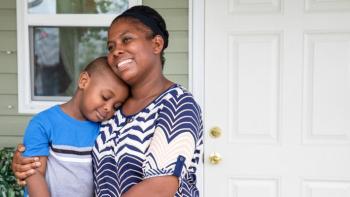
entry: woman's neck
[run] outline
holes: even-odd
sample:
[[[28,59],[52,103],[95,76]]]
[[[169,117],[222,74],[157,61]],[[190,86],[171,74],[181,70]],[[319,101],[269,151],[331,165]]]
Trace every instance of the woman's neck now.
[[[162,74],[161,76],[153,78],[154,79],[143,83],[140,83],[131,87],[131,94],[130,96],[123,105],[123,106],[122,110],[125,115],[132,115],[137,113],[144,109],[147,106],[156,98],[172,85],[174,83],[166,79]]]
[[[167,79],[162,75],[158,76],[160,77],[153,77],[153,80],[145,80],[144,83],[142,83],[135,85],[131,87],[131,98],[136,99],[134,100],[145,99],[151,97],[155,97],[159,96],[162,92],[170,86],[171,86],[172,82]]]
[[[145,72],[143,76],[138,76],[139,80],[135,81],[136,82],[130,85],[131,93],[130,98],[134,99],[135,100],[143,100],[147,98],[157,96],[163,92],[166,87],[168,87],[171,82],[167,79],[165,77],[162,72],[163,72],[162,66],[161,65],[160,58],[157,58],[160,60],[154,63],[154,66],[150,66],[150,70],[146,71]]]

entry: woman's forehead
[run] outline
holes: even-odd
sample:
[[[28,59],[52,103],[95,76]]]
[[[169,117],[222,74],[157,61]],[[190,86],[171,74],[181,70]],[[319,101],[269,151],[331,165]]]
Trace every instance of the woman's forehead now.
[[[110,33],[114,32],[112,33],[118,32],[118,33],[130,31],[138,31],[147,33],[151,31],[149,28],[142,23],[136,19],[130,18],[120,18],[120,19],[111,24],[111,25],[108,31]]]

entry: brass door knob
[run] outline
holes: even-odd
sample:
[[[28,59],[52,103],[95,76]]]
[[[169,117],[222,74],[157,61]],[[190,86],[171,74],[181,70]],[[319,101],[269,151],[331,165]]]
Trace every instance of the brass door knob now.
[[[222,132],[220,128],[218,127],[214,127],[210,129],[210,136],[214,138],[216,138],[220,137]]]
[[[209,156],[209,160],[211,164],[216,165],[220,163],[222,159],[222,158],[219,153],[213,153]]]

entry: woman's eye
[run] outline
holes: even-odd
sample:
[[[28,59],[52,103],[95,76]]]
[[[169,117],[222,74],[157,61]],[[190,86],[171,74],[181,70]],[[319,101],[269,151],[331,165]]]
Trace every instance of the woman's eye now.
[[[102,96],[102,99],[105,101],[107,101],[109,98],[105,96]]]
[[[131,38],[132,37],[124,37],[122,40],[123,43],[127,43],[130,42]]]
[[[112,51],[113,47],[114,46],[109,45],[108,47],[107,45],[107,50],[110,51]]]

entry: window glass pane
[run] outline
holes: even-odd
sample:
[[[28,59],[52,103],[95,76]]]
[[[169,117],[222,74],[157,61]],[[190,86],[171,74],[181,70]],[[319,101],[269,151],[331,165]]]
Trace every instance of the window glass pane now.
[[[31,56],[32,96],[32,100],[62,100],[62,97],[72,96],[76,88],[76,82],[82,69],[92,60],[99,56],[107,54],[106,46],[107,32],[107,28],[103,27],[31,27],[30,30],[31,43],[32,47],[30,52]]]
[[[118,14],[127,9],[128,5],[128,0],[28,0],[28,13],[32,14],[36,13],[43,14],[97,14],[103,14],[107,13],[114,14]]]

